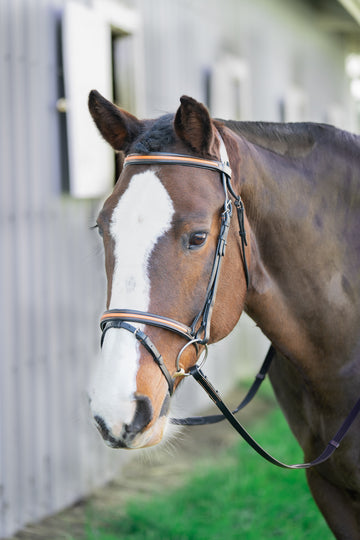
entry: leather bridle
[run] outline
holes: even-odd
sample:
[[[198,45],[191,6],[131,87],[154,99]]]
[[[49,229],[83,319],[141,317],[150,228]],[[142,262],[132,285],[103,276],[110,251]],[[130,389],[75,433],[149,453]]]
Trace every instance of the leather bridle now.
[[[143,311],[124,309],[112,309],[104,312],[99,323],[102,331],[101,347],[107,331],[112,328],[124,329],[132,333],[142,346],[149,352],[167,380],[170,395],[173,394],[175,377],[191,375],[205,390],[222,414],[204,417],[192,417],[180,419],[171,419],[172,424],[183,425],[201,425],[215,423],[226,419],[255,451],[269,462],[281,468],[294,469],[306,469],[320,464],[327,460],[339,446],[360,411],[360,398],[356,403],[336,434],[319,457],[308,463],[289,465],[280,462],[263,449],[247,432],[234,415],[252,400],[265,377],[275,354],[275,348],[271,346],[250,390],[236,409],[232,411],[227,407],[217,391],[211,384],[200,368],[204,360],[191,367],[186,374],[180,363],[180,357],[188,346],[194,345],[198,353],[200,345],[205,347],[205,360],[207,355],[207,344],[209,340],[212,313],[215,301],[222,260],[224,256],[232,212],[232,196],[237,211],[244,271],[247,288],[249,284],[249,276],[245,248],[247,244],[244,223],[244,209],[241,197],[234,192],[231,182],[231,171],[224,143],[220,137],[221,161],[210,160],[184,155],[164,153],[132,154],[124,160],[124,167],[136,165],[179,165],[206,169],[219,172],[224,192],[224,203],[217,245],[204,303],[202,308],[189,326],[173,319]],[[155,345],[146,334],[131,323],[150,325],[176,333],[187,340],[177,356],[175,373],[171,375]]]
[[[161,370],[167,381],[170,395],[174,392],[174,378],[188,375],[180,365],[180,359],[182,354],[189,345],[195,345],[198,351],[199,346],[205,346],[205,359],[207,354],[207,346],[210,336],[210,329],[212,314],[216,296],[222,260],[225,254],[228,233],[233,210],[232,195],[237,211],[242,250],[242,257],[247,288],[249,284],[249,275],[245,250],[247,244],[244,223],[244,207],[240,196],[236,195],[231,184],[231,171],[224,143],[220,139],[222,161],[211,160],[185,155],[166,153],[132,154],[125,158],[124,167],[139,165],[174,165],[201,168],[219,172],[224,192],[224,202],[219,233],[211,272],[203,306],[190,326],[167,317],[137,310],[123,309],[112,309],[104,312],[101,318],[100,325],[102,330],[101,345],[103,343],[106,332],[112,328],[121,328],[132,333],[137,340],[145,347]],[[177,357],[175,374],[171,375],[155,345],[145,333],[131,323],[151,325],[171,331],[185,338],[188,342],[180,351]]]

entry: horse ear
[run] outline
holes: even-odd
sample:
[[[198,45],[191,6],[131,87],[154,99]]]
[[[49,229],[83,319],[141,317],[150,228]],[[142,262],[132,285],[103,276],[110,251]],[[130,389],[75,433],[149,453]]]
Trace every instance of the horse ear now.
[[[106,99],[96,90],[92,90],[89,95],[88,103],[90,112],[95,122],[97,127],[104,138],[115,150],[121,151],[125,151],[141,132],[142,128],[142,122],[129,113],[119,108]]]
[[[174,121],[174,127],[177,134],[183,142],[190,147],[196,152],[202,155],[211,154],[211,149],[214,143],[215,133],[211,118],[205,106],[188,96],[182,96],[180,99],[181,104],[176,113]]]

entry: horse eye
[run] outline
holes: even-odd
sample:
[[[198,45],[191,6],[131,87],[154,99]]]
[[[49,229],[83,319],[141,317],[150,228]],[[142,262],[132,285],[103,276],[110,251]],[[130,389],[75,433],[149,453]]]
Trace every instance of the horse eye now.
[[[103,237],[103,231],[99,224],[96,223],[96,225],[92,226],[91,229],[97,229],[100,236]]]
[[[191,234],[191,235],[189,239],[189,247],[190,249],[202,246],[205,242],[207,238],[208,234],[205,232],[198,232]]]

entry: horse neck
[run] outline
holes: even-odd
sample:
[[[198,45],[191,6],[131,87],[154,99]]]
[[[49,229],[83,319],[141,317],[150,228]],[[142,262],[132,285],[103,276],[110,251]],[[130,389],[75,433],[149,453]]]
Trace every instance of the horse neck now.
[[[239,139],[236,177],[235,182],[244,202],[247,216],[253,232],[260,237],[267,235],[267,242],[278,242],[278,235],[270,233],[284,227],[288,228],[292,223],[296,224],[298,234],[302,227],[306,228],[307,224],[301,217],[307,215],[313,200],[301,201],[299,195],[302,190],[311,189],[312,180],[309,176],[306,157],[300,165],[293,160],[255,145],[244,139]]]
[[[250,265],[251,285],[247,300],[247,311],[273,343],[286,355],[309,365],[318,358],[320,350],[323,356],[341,354],[344,359],[344,346],[339,351],[339,343],[344,340],[350,325],[354,330],[359,321],[359,313],[354,314],[353,303],[349,301],[349,285],[344,268],[344,242],[341,236],[344,228],[349,225],[349,216],[345,208],[332,208],[338,199],[339,173],[334,166],[335,158],[329,166],[329,156],[315,148],[299,157],[288,157],[253,144],[242,137],[238,137],[236,177],[235,181],[243,199],[251,235],[251,261]],[[347,355],[355,345],[353,340],[347,340]],[[326,182],[319,182],[319,176],[326,176]],[[325,211],[324,198],[330,206]],[[331,316],[329,310],[329,302],[332,306]]]

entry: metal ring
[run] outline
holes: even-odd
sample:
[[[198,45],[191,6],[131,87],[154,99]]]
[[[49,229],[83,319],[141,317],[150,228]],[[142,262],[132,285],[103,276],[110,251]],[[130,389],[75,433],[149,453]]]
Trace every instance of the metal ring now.
[[[204,354],[203,359],[201,361],[198,365],[199,370],[205,363],[207,359],[208,355],[208,345],[206,344],[204,344],[204,349],[201,354],[205,353]]]
[[[178,354],[176,360],[176,371],[173,377],[177,377],[181,376],[185,377],[190,375],[190,373],[186,373],[184,369],[185,368],[181,368],[179,362],[180,362],[180,358],[183,353],[187,347],[193,344],[195,345],[197,343],[202,343],[203,340],[199,338],[195,338],[184,345]],[[204,351],[200,354],[205,353],[203,357],[203,358],[198,366],[200,368],[203,366],[206,361],[208,354],[208,345],[203,343],[204,347]]]

